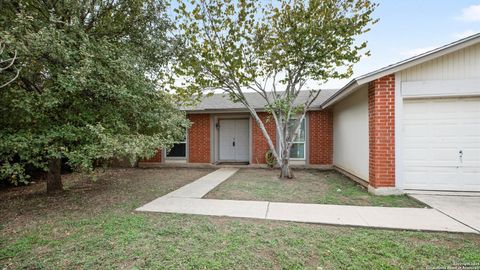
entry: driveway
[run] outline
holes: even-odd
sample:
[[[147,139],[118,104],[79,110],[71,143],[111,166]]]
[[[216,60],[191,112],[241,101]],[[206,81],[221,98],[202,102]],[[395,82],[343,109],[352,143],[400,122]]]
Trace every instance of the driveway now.
[[[409,195],[415,198],[445,214],[470,227],[480,232],[480,196],[463,196],[441,195]]]

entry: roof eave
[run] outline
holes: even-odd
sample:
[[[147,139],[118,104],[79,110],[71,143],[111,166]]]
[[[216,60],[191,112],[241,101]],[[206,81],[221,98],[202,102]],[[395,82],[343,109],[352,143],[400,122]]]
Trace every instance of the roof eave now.
[[[480,33],[468,37],[454,42],[453,42],[435,49],[388,66],[363,75],[354,79],[332,96],[320,105],[324,108],[331,106],[355,91],[363,85],[377,79],[387,75],[396,73],[405,69],[415,66],[442,56],[478,43],[480,39]]]
[[[344,98],[354,91],[356,90],[359,85],[356,79],[352,79],[348,84],[343,87],[333,95],[320,105],[321,109],[324,109],[336,103]]]
[[[229,108],[225,108],[221,109],[212,109],[192,110],[187,110],[183,109],[182,111],[186,112],[188,114],[210,114],[231,113],[249,113],[248,109],[244,108],[235,108],[227,109]],[[323,109],[319,106],[313,106],[308,109],[308,111],[317,111]],[[266,112],[265,108],[256,108],[255,111],[260,112]]]
[[[480,38],[480,33],[475,35],[459,40],[424,53],[404,60],[394,64],[363,75],[357,78],[358,84],[363,84],[382,77],[414,66],[434,59],[453,52],[470,46],[475,44],[479,42]]]

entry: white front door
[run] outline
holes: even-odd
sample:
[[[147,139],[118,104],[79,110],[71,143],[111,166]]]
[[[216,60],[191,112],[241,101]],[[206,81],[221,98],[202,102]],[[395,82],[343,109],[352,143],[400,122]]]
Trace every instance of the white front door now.
[[[219,159],[222,161],[249,161],[249,119],[223,119],[219,121]]]
[[[238,119],[240,120],[235,120],[235,160],[240,161],[249,161],[249,120],[247,119]]]
[[[480,191],[480,98],[439,98],[433,99],[404,100],[404,107],[403,133],[404,139],[404,189],[468,191]]]

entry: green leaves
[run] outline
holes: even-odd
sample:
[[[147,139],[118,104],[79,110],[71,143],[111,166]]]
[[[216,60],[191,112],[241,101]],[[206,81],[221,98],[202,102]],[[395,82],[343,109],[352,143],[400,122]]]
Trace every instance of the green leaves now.
[[[187,78],[200,89],[212,87],[226,90],[241,87],[247,87],[273,73],[284,74],[280,81],[286,82],[295,77],[305,80],[313,79],[321,82],[334,78],[345,78],[351,76],[352,65],[359,61],[362,55],[369,55],[368,51],[364,52],[367,42],[357,42],[355,38],[369,30],[369,26],[377,22],[370,16],[377,5],[367,0],[336,0],[282,1],[264,6],[261,1],[247,0],[237,1],[199,0],[187,5],[181,3],[175,11],[177,15],[177,28],[184,39],[188,52],[181,56],[175,70],[180,77]]]
[[[345,78],[352,76],[352,67],[365,53],[367,42],[357,42],[357,37],[369,30],[369,26],[377,22],[371,16],[376,5],[369,0],[281,0],[265,5],[264,1],[250,0],[227,1],[219,0],[191,0],[189,6],[179,2],[179,8],[175,9],[178,35],[182,37],[186,49],[179,55],[173,69],[178,78],[187,82],[184,87],[175,89],[182,95],[200,95],[204,89],[217,89],[225,91],[232,101],[244,104],[250,112],[262,131],[279,165],[288,164],[289,153],[293,138],[286,127],[291,118],[304,118],[308,108],[319,95],[318,89],[311,89],[307,100],[296,101],[308,80],[314,80],[322,84],[330,79]],[[272,115],[276,123],[280,152],[278,153],[262,122],[242,93],[247,90],[257,92],[267,105],[265,109]]]
[[[183,132],[189,124],[183,113],[177,110],[177,99],[158,86],[159,80],[167,78],[165,73],[173,51],[177,49],[178,41],[167,33],[172,27],[165,14],[165,4],[159,0],[111,1],[96,0],[85,6],[78,1],[51,2],[23,1],[18,7],[11,2],[2,3],[0,25],[1,33],[8,38],[10,48],[18,51],[18,64],[22,69],[18,79],[0,92],[0,178],[16,183],[26,181],[27,168],[46,169],[46,161],[50,158],[64,158],[71,167],[80,170],[91,170],[94,163],[116,157],[127,157],[133,161],[153,155],[156,149],[168,146],[183,136]]]

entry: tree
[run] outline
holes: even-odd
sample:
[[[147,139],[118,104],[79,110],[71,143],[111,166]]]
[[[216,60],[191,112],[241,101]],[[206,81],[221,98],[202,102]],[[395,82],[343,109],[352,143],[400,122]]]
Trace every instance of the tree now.
[[[268,5],[262,5],[262,1],[250,0],[192,0],[188,5],[180,2],[176,10],[178,27],[187,49],[179,58],[178,64],[175,69],[177,77],[182,79],[183,85],[176,90],[182,92],[201,93],[202,89],[222,89],[232,101],[241,103],[246,107],[261,130],[278,165],[281,169],[280,178],[293,178],[289,165],[290,152],[293,142],[308,109],[320,93],[320,89],[309,89],[308,98],[299,104],[297,99],[301,91],[306,89],[307,82],[312,80],[321,83],[333,78],[346,78],[351,76],[353,64],[359,61],[362,55],[368,55],[365,42],[356,42],[356,37],[368,31],[370,25],[376,22],[371,16],[376,5],[368,0],[285,0]],[[244,91],[253,91],[266,101],[266,108],[275,122],[279,141],[279,149],[277,150],[254,108],[249,104],[244,95]]]
[[[17,57],[17,52],[15,51],[11,57],[6,51],[6,44],[4,44],[0,39],[0,73],[5,72],[9,69],[14,69],[14,64]],[[8,78],[5,82],[0,81],[0,88],[1,88],[5,87],[11,83],[18,77],[19,73],[19,69],[15,69],[15,70],[14,74],[12,78]]]
[[[0,37],[12,51],[18,52],[15,62],[21,69],[17,80],[0,89],[0,179],[16,183],[28,181],[28,168],[40,168],[48,171],[47,191],[62,189],[60,170],[62,160],[76,170],[92,170],[95,163],[118,157],[128,157],[131,161],[152,156],[159,147],[168,147],[181,137],[188,124],[184,114],[176,109],[176,101],[173,96],[157,87],[168,65],[169,57],[179,44],[169,33],[172,26],[166,15],[166,5],[160,0],[101,0],[75,1],[25,0],[21,1],[3,1],[0,13]],[[4,69],[0,75],[1,80],[13,77],[16,69]]]

